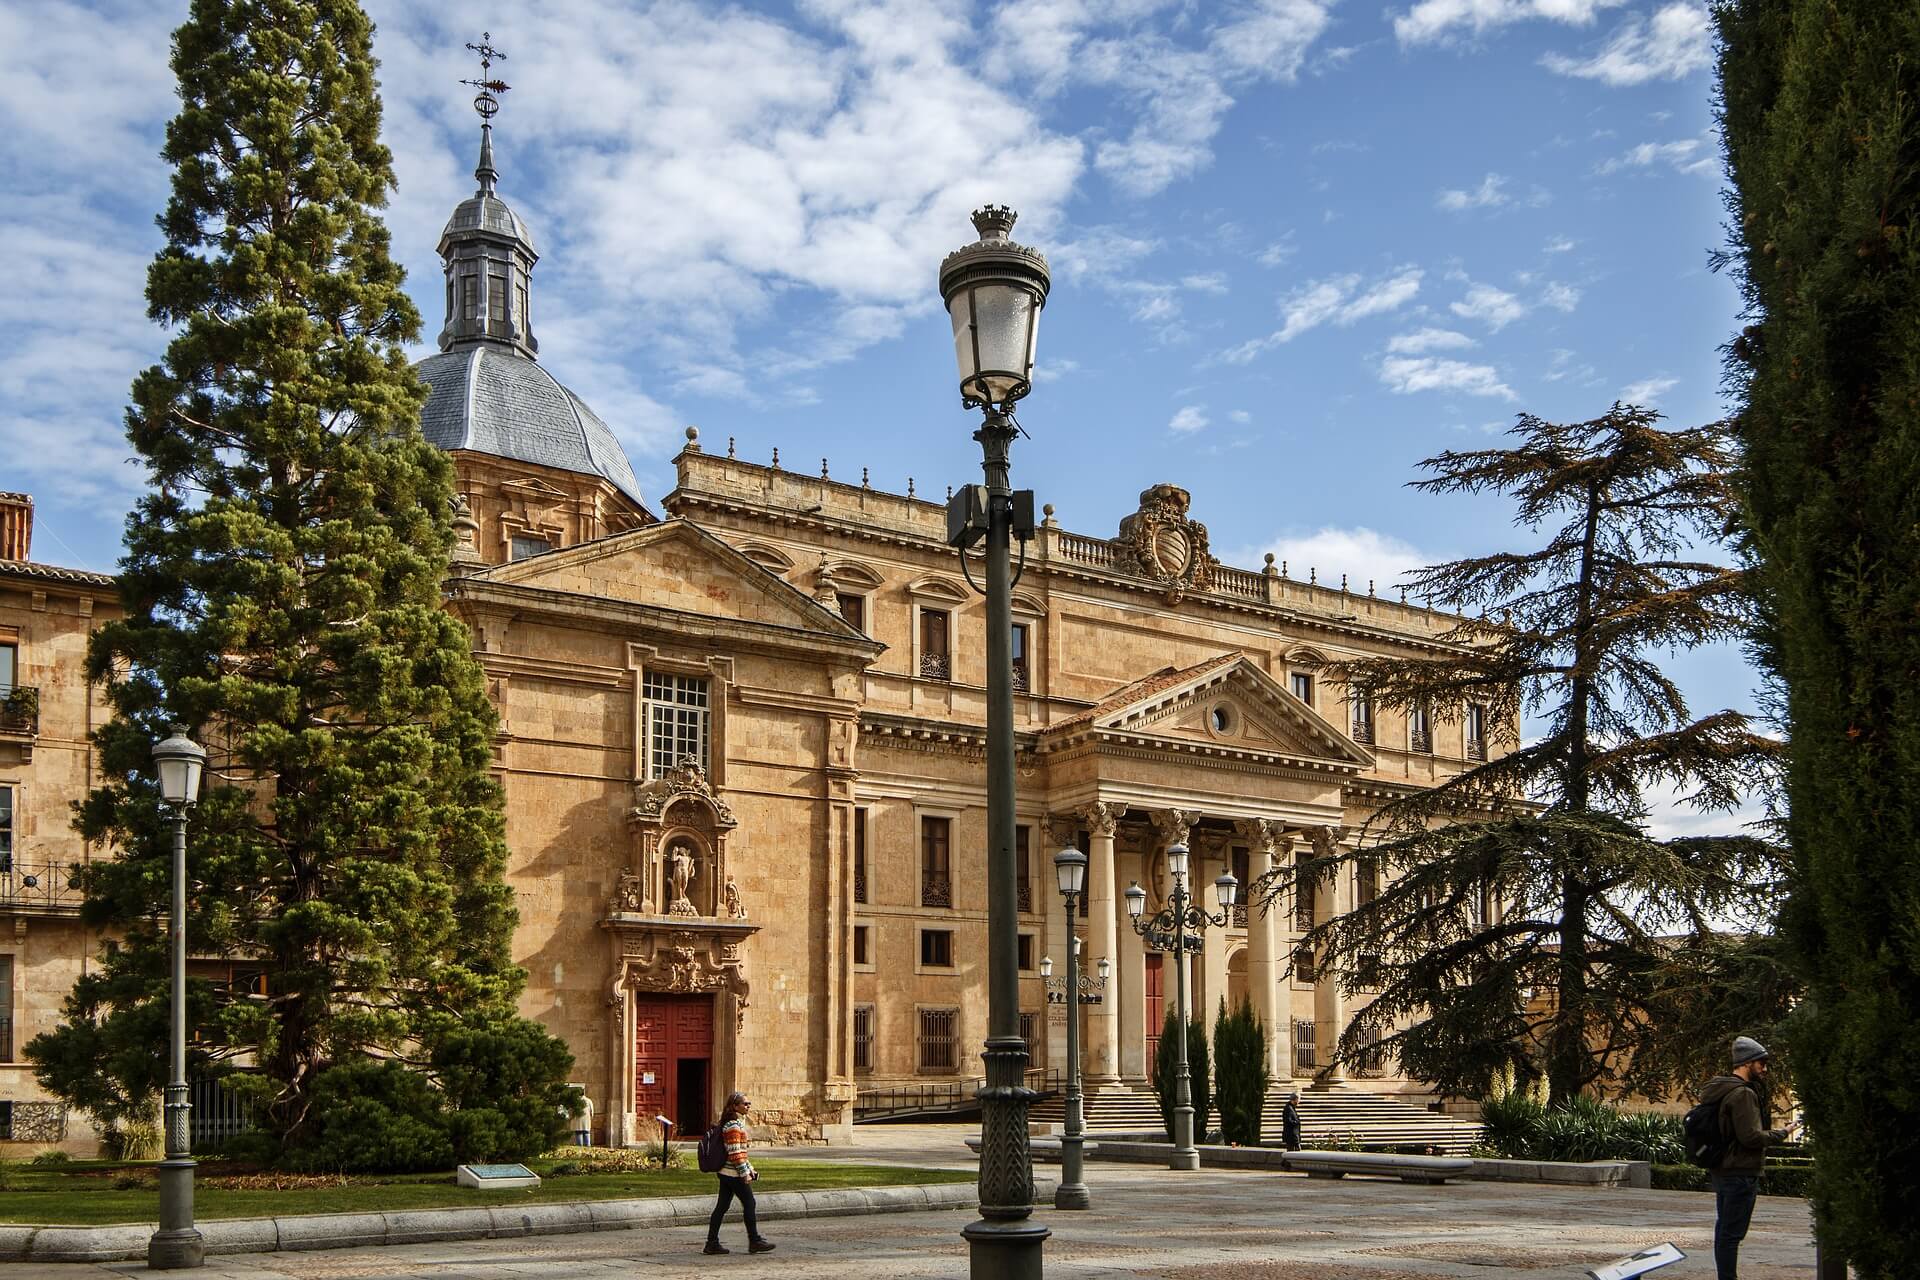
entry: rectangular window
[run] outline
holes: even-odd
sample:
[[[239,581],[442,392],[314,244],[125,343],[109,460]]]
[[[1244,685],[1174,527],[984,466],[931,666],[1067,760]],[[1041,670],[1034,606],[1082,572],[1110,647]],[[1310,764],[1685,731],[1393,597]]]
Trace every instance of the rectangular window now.
[[[1031,875],[1031,828],[1023,825],[1016,827],[1015,857],[1016,861],[1016,887],[1018,910],[1026,914],[1034,911]]]
[[[1291,691],[1295,697],[1310,707],[1313,705],[1314,678],[1310,673],[1302,672],[1294,672],[1291,676]]]
[[[959,1054],[958,1009],[921,1009],[917,1011],[917,1069],[923,1073],[952,1073],[958,1070]]]
[[[17,647],[12,644],[0,644],[0,697],[9,693],[17,682]]]
[[[1374,739],[1374,723],[1373,706],[1370,694],[1363,690],[1355,690],[1350,694],[1351,712],[1351,738],[1358,743],[1372,743]]]
[[[529,320],[528,292],[523,284],[516,289],[516,310],[513,318],[523,336],[528,332]]]
[[[504,332],[507,321],[507,283],[504,277],[492,274],[489,278],[488,306],[489,318],[496,330]]]
[[[1017,968],[1023,972],[1030,972],[1035,970],[1034,954],[1034,938],[1032,934],[1022,933],[1017,936]]]
[[[10,1062],[14,1060],[13,1041],[13,956],[0,954],[0,1062]]]
[[[869,1073],[874,1069],[873,1054],[875,1035],[875,1008],[871,1005],[858,1005],[854,1007],[853,1049],[854,1071],[861,1073]]]
[[[950,615],[945,610],[923,609],[920,614],[920,678],[934,680],[952,680],[949,642]]]
[[[854,902],[864,904],[870,901],[867,836],[869,809],[862,807],[854,809],[853,821],[854,865],[853,869],[854,889]]]
[[[853,932],[853,962],[857,965],[866,965],[871,963],[869,947],[869,926],[861,925],[855,925]]]
[[[1419,704],[1410,708],[1408,714],[1409,750],[1415,752],[1432,752],[1431,726],[1429,708],[1424,704]]]
[[[14,789],[10,786],[0,785],[0,874],[12,871],[14,841]]]
[[[646,710],[648,764],[646,777],[650,780],[662,779],[670,769],[686,758],[707,771],[710,728],[709,683],[707,678],[648,671],[643,678],[643,694]]]
[[[1040,1014],[1036,1011],[1021,1011],[1019,1015],[1020,1036],[1027,1042],[1029,1050],[1029,1069],[1043,1069],[1045,1065],[1044,1058],[1044,1038],[1041,1032]]]
[[[1301,875],[1297,880],[1295,890],[1296,926],[1303,930],[1310,928],[1314,922],[1317,903],[1317,892],[1316,877]],[[1295,851],[1295,868],[1304,868],[1313,856],[1305,849],[1299,849]]]
[[[922,966],[936,968],[953,968],[953,933],[949,930],[923,929],[920,934],[920,962]]]
[[[1028,692],[1031,688],[1029,657],[1029,625],[1022,623],[1012,624],[1011,646],[1013,677],[1012,687],[1017,692]]]
[[[1250,851],[1244,847],[1234,847],[1231,852],[1231,872],[1238,883],[1238,900],[1232,909],[1233,925],[1243,927],[1248,924],[1248,897],[1251,880],[1251,864]]]
[[[950,873],[950,843],[951,821],[945,817],[923,817],[921,821],[922,855],[921,906],[926,907],[950,907],[954,904]]]
[[[546,553],[553,549],[550,539],[537,536],[514,534],[510,540],[510,558],[515,561]]]
[[[1378,897],[1380,888],[1380,867],[1377,860],[1370,858],[1356,860],[1355,867],[1355,897],[1356,907],[1363,907],[1371,903]]]
[[[1355,971],[1355,980],[1358,987],[1367,990],[1377,990],[1381,982],[1381,957],[1376,953],[1362,953],[1358,955]]]
[[[1310,947],[1302,945],[1295,949],[1293,961],[1294,979],[1304,983],[1312,983],[1316,981],[1316,970],[1314,953]]]
[[[462,300],[462,317],[469,321],[479,319],[479,291],[478,276],[471,274],[461,276]]]
[[[863,634],[866,633],[865,600],[863,596],[847,593],[837,593],[836,600],[839,611],[844,620]]]
[[[1467,759],[1484,761],[1487,757],[1485,729],[1485,707],[1476,703],[1469,703],[1465,709],[1465,747]]]

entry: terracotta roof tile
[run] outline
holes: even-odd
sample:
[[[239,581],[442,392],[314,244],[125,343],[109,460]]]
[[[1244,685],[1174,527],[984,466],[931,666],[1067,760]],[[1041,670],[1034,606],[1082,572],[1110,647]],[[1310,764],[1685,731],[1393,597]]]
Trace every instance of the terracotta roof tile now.
[[[117,586],[117,579],[112,575],[36,562],[15,560],[0,560],[0,577],[21,577],[39,580],[108,587]]]
[[[1053,731],[1084,725],[1129,704],[1144,700],[1163,690],[1174,687],[1242,659],[1243,651],[1234,650],[1183,669],[1169,666],[1120,688],[1095,705],[1051,726]]]

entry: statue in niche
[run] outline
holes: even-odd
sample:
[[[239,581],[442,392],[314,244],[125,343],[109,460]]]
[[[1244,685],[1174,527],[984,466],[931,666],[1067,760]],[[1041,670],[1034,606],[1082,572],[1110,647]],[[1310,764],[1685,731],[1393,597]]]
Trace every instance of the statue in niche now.
[[[691,849],[684,843],[676,843],[669,851],[665,864],[671,889],[669,915],[698,915],[697,911],[687,895],[688,886],[697,876],[697,866]]]

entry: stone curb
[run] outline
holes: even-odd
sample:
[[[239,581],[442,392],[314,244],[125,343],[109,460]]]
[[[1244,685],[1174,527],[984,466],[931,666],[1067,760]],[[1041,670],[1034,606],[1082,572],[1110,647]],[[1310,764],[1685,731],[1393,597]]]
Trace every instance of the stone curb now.
[[[206,1255],[281,1252],[705,1224],[712,1209],[711,1197],[675,1197],[339,1214],[216,1220],[199,1223]],[[970,1182],[766,1193],[758,1197],[759,1218],[771,1220],[977,1207],[977,1186]],[[0,1224],[0,1262],[103,1262],[144,1260],[154,1224],[81,1227]]]

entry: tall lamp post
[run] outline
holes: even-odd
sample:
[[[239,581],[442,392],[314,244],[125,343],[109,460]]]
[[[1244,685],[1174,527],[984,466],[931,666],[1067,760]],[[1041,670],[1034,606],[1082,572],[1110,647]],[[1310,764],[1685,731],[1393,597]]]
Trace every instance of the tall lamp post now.
[[[1091,1195],[1084,1181],[1084,1115],[1081,1073],[1080,1006],[1100,999],[1108,977],[1110,963],[1104,955],[1098,962],[1098,984],[1090,982],[1079,970],[1080,940],[1073,933],[1077,900],[1083,891],[1088,857],[1076,848],[1066,847],[1056,853],[1054,860],[1069,933],[1067,970],[1063,990],[1055,992],[1050,957],[1042,958],[1041,971],[1051,1000],[1057,997],[1068,1005],[1067,1024],[1068,1077],[1066,1095],[1066,1120],[1062,1143],[1062,1181],[1055,1193],[1056,1209],[1089,1209]]]
[[[1174,1033],[1176,1076],[1173,1147],[1169,1160],[1170,1170],[1197,1170],[1200,1157],[1194,1139],[1194,1122],[1186,1036],[1189,1020],[1186,954],[1202,950],[1206,926],[1226,927],[1238,892],[1238,880],[1228,871],[1215,880],[1220,906],[1219,914],[1210,914],[1193,902],[1186,888],[1189,851],[1184,843],[1174,843],[1167,848],[1167,864],[1173,883],[1167,906],[1150,917],[1145,916],[1146,892],[1134,881],[1125,892],[1128,915],[1135,930],[1160,952],[1171,951],[1176,958],[1176,1025]]]
[[[171,961],[170,1076],[165,1088],[164,1117],[165,1158],[158,1169],[160,1200],[159,1229],[149,1238],[148,1265],[154,1270],[198,1267],[204,1264],[203,1238],[194,1225],[193,1203],[195,1164],[191,1154],[189,1089],[186,1078],[186,829],[188,810],[196,803],[207,752],[187,736],[184,726],[173,726],[170,736],[153,746],[162,801],[171,811],[173,834]]]
[[[988,1033],[985,1045],[986,1082],[978,1093],[983,1115],[979,1181],[980,1219],[965,1226],[972,1280],[1035,1280],[1042,1275],[1042,1247],[1050,1231],[1032,1219],[1032,1171],[1027,1116],[1033,1093],[1024,1086],[1029,1050],[1020,1033],[1016,881],[1010,542],[1017,535],[1024,546],[1033,533],[1032,492],[1013,493],[1009,481],[1009,449],[1017,430],[1010,407],[1030,391],[1039,317],[1051,284],[1045,256],[1008,239],[1017,216],[1010,208],[987,206],[971,215],[979,239],[946,256],[939,271],[939,290],[951,320],[963,406],[985,411],[974,439],[982,445],[985,485],[959,488],[948,508],[948,542],[958,549],[964,569],[968,547],[984,538],[987,616],[987,749]]]

